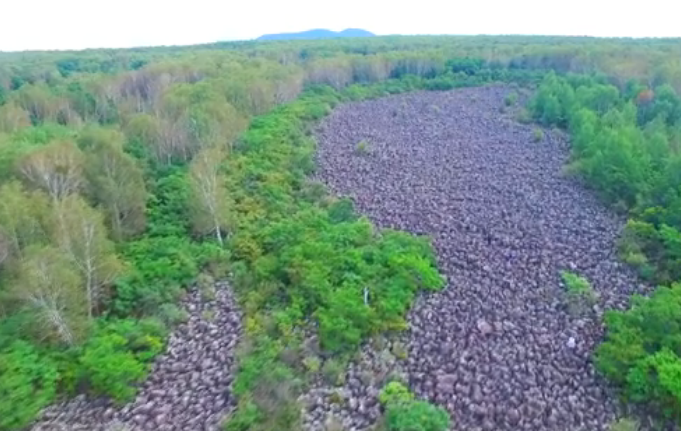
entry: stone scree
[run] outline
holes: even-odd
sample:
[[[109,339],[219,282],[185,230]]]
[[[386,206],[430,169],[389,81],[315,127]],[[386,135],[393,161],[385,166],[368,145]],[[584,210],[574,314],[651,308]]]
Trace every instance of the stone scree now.
[[[110,401],[102,399],[92,399],[80,396],[68,402],[51,406],[43,411],[37,423],[32,427],[33,431],[213,431],[219,430],[219,422],[234,405],[234,400],[231,394],[231,385],[236,367],[234,354],[241,332],[241,316],[230,288],[226,283],[217,282],[214,300],[204,300],[198,290],[191,291],[183,303],[185,309],[189,314],[188,321],[177,326],[170,336],[165,353],[157,359],[147,380],[143,383],[135,400],[122,407],[113,406]]]
[[[407,374],[409,385],[417,396],[439,404],[451,412],[455,429],[469,431],[566,430],[603,431],[619,414],[615,396],[595,372],[589,358],[603,334],[602,319],[603,309],[625,306],[631,293],[647,291],[628,268],[617,262],[615,244],[624,222],[604,207],[592,194],[562,171],[569,158],[569,141],[562,132],[546,130],[539,141],[533,126],[518,123],[511,112],[504,112],[504,98],[512,89],[503,85],[443,92],[420,92],[339,106],[316,129],[318,169],[315,178],[327,184],[336,195],[351,197],[361,211],[378,225],[432,236],[440,269],[449,280],[445,291],[419,297],[408,318],[410,330],[403,336],[408,355],[406,360],[385,359],[386,354],[364,352],[362,361],[351,365],[343,388],[317,386],[307,397],[305,420],[308,429],[323,430],[330,416],[348,430],[364,429],[374,422],[380,410],[376,399],[380,386],[373,377],[359,378],[386,365]],[[577,313],[568,309],[559,273],[565,269],[589,278],[598,296],[597,303]]]

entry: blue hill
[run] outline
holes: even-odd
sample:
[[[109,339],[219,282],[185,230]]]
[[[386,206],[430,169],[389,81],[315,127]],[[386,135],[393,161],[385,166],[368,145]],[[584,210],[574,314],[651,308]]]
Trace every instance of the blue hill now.
[[[287,33],[269,34],[261,36],[256,40],[281,40],[304,39],[323,39],[338,38],[361,37],[372,37],[376,35],[363,29],[347,29],[339,32],[335,32],[327,29],[314,29],[295,33]]]

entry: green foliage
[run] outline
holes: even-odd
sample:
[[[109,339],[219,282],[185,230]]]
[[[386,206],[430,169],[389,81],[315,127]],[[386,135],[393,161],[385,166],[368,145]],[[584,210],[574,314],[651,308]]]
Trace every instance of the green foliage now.
[[[331,385],[342,385],[345,381],[345,377],[346,365],[344,362],[334,358],[328,358],[324,363],[321,370],[325,381]]]
[[[504,101],[505,106],[509,107],[514,105],[517,103],[518,97],[518,93],[516,92],[510,92],[505,96]]]
[[[39,411],[54,399],[57,389],[58,372],[54,363],[42,355],[31,345],[22,341],[14,341],[4,350],[0,352],[0,430],[20,429],[28,425]]]
[[[534,128],[532,134],[533,141],[536,143],[542,142],[544,139],[545,135],[543,130],[539,128]]]
[[[414,397],[413,396],[407,387],[405,387],[402,383],[393,381],[387,384],[381,391],[379,395],[379,401],[385,406],[396,403],[402,404],[407,403],[412,401]]]
[[[516,120],[521,123],[524,124],[528,124],[532,122],[532,116],[528,110],[523,108],[524,109],[519,110],[516,116]]]
[[[228,192],[234,199],[236,234],[230,239],[230,248],[237,261],[234,267],[236,289],[244,304],[251,348],[242,358],[233,391],[242,400],[250,400],[261,415],[236,411],[225,427],[241,427],[244,422],[249,422],[248,429],[291,429],[291,425],[272,427],[272,422],[294,424],[299,420],[292,401],[300,390],[299,373],[316,373],[319,369],[330,384],[341,384],[345,369],[344,363],[332,358],[320,363],[307,353],[302,362],[286,361],[296,368],[284,364],[283,357],[296,350],[296,328],[309,324],[311,318],[317,323],[319,345],[324,350],[338,354],[352,353],[367,336],[380,331],[405,328],[405,313],[419,289],[440,289],[445,283],[436,270],[433,252],[428,240],[393,231],[376,232],[368,221],[357,216],[349,199],[328,200],[321,189],[311,201],[303,180],[309,172],[309,157],[315,145],[305,137],[305,123],[316,119],[328,112],[326,108],[342,97],[328,88],[316,87],[297,101],[255,119],[238,146],[236,155],[226,161],[228,176]],[[365,304],[365,288],[369,302]]]
[[[413,395],[406,386],[399,382],[394,381],[387,384],[381,391],[379,395],[379,400],[385,410],[385,415],[383,423],[383,428],[387,431],[445,431],[449,429],[451,424],[451,420],[449,414],[442,408],[421,400],[415,400]]]
[[[609,427],[609,431],[639,431],[640,426],[636,420],[627,418],[621,418],[615,422],[611,423]]]
[[[165,303],[160,305],[158,312],[159,317],[167,326],[171,327],[181,323],[185,322],[189,319],[189,315],[186,311],[171,303]]]
[[[263,419],[262,414],[256,405],[249,401],[240,401],[240,402],[236,409],[226,420],[222,428],[225,431],[245,431],[257,429],[258,425]]]
[[[681,393],[679,389],[681,361],[677,355],[681,350],[681,285],[676,284],[670,288],[660,287],[650,297],[634,296],[631,309],[624,311],[609,311],[606,315],[606,323],[607,333],[605,341],[595,351],[595,365],[607,377],[622,387],[626,398],[635,402],[651,404],[676,420],[681,407]]]
[[[550,73],[542,83],[530,107],[534,118],[544,124],[568,128],[572,136],[572,160],[569,170],[579,175],[608,202],[631,217],[619,242],[619,250],[625,262],[635,266],[643,278],[662,285],[681,280],[681,221],[679,216],[681,183],[678,138],[672,128],[679,120],[681,101],[672,87],[664,85],[651,90],[630,81],[622,95],[617,88],[590,77],[559,77]],[[594,354],[596,366],[607,377],[622,387],[625,398],[634,402],[650,404],[678,422],[681,409],[681,363],[678,356],[681,352],[681,328],[678,321],[679,305],[679,285],[669,288],[660,286],[649,299],[635,297],[631,309],[625,312],[610,311],[606,317],[607,337]],[[573,310],[584,310],[593,300],[588,282],[565,272],[563,277],[568,289],[568,300]]]
[[[79,367],[78,372],[79,385],[85,385],[95,394],[106,395],[119,402],[130,401],[134,396],[136,392],[135,384],[141,382],[148,370],[147,364],[163,349],[162,337],[164,336],[164,327],[153,320],[143,321],[135,321],[128,319],[107,322],[103,322],[92,336],[85,344],[78,356]]]
[[[596,303],[597,296],[591,285],[587,279],[583,277],[568,271],[561,271],[561,277],[566,287],[566,296],[570,310],[574,313],[579,314],[584,313]]]
[[[408,403],[395,403],[388,405],[385,415],[385,422],[387,431],[445,431],[449,429],[451,421],[449,415],[443,408],[435,406],[425,401],[413,401]]]
[[[234,385],[234,392],[240,399],[237,410],[227,419],[224,425],[224,430],[252,430],[265,431],[273,429],[297,429],[300,422],[300,407],[295,401],[302,388],[300,380],[296,376],[294,370],[282,363],[279,359],[282,349],[278,342],[262,335],[248,341],[239,356],[239,370]]]
[[[316,373],[320,370],[321,364],[320,359],[315,356],[309,356],[303,359],[303,364],[310,373]]]
[[[126,347],[127,342],[123,336],[116,334],[109,334],[92,339],[88,342],[82,355],[79,359],[93,392],[97,394],[106,394],[118,401],[130,401],[134,396],[135,390],[132,384],[141,381],[145,374],[144,367]]]
[[[357,143],[355,150],[358,155],[364,155],[368,153],[369,151],[369,145],[366,140],[362,140]]]
[[[392,347],[392,352],[395,357],[400,360],[404,360],[407,359],[408,355],[408,351],[407,346],[405,346],[402,342],[394,341]]]

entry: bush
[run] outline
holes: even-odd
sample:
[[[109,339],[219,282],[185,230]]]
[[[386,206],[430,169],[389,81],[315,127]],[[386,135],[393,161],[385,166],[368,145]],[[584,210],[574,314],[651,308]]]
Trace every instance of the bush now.
[[[597,302],[597,296],[591,285],[587,279],[576,274],[566,271],[561,271],[561,277],[566,287],[566,297],[570,311],[575,314],[582,314],[588,311]]]
[[[518,99],[518,95],[516,92],[512,92],[508,94],[507,94],[504,100],[504,104],[508,107],[512,106],[516,104]]]
[[[626,311],[608,311],[605,316],[606,330],[606,339],[595,351],[594,360],[597,369],[612,381],[622,387],[625,398],[630,401],[647,404],[655,407],[669,417],[678,420],[681,409],[681,393],[678,376],[681,375],[681,360],[676,352],[681,352],[681,285],[677,284],[670,288],[660,287],[648,298],[636,294],[632,299],[632,307]]]
[[[615,422],[611,423],[609,427],[609,431],[639,431],[639,423],[635,420],[627,418],[621,418]]]
[[[303,364],[309,373],[317,373],[320,369],[321,366],[319,358],[315,356],[308,356],[303,359]]]
[[[385,417],[385,425],[388,431],[447,431],[451,425],[451,421],[448,413],[443,409],[424,401],[414,401],[406,403],[394,403],[387,406]]]
[[[117,401],[122,402],[131,400],[137,391],[135,385],[145,378],[148,371],[148,363],[161,352],[163,347],[162,338],[164,334],[162,326],[152,320],[136,321],[128,319],[100,323],[96,331],[83,347],[78,357],[78,379],[96,394],[108,396]]]
[[[186,322],[189,318],[188,313],[183,309],[173,304],[167,303],[160,305],[158,315],[167,326],[171,327],[176,325],[182,323]]]
[[[215,281],[211,275],[203,272],[198,275],[196,283],[201,296],[202,300],[206,302],[215,300],[216,292]]]
[[[254,429],[261,420],[262,422],[262,415],[258,408],[251,401],[245,400],[247,401],[241,401],[234,412],[226,418],[222,427],[224,431],[246,431]]]
[[[538,128],[534,128],[532,134],[533,141],[536,143],[541,142],[543,141],[545,136],[543,130],[542,130]]]
[[[413,396],[410,392],[408,388],[401,383],[393,381],[387,384],[382,390],[379,395],[379,402],[385,406],[395,403],[405,403],[409,402],[413,400]]]
[[[445,431],[449,429],[450,425],[450,418],[448,413],[440,407],[436,406],[424,401],[415,400],[413,395],[406,386],[399,382],[394,381],[389,383],[384,387],[379,395],[379,400],[385,409],[384,428],[388,431]]]
[[[121,402],[130,401],[137,391],[133,385],[141,381],[145,375],[145,365],[137,359],[134,354],[127,349],[127,342],[125,338],[117,334],[110,334],[90,340],[79,359],[85,377],[89,383],[92,391],[96,394],[109,396],[115,400]]]
[[[35,348],[29,344],[21,341],[15,341],[4,350],[0,352],[0,429],[7,430],[23,428],[31,422],[41,409],[53,400],[56,394],[58,375],[57,367],[47,357],[41,356]]]
[[[516,118],[517,121],[523,124],[528,124],[532,122],[532,116],[531,114],[528,110],[523,108],[517,113]]]
[[[322,367],[321,371],[325,381],[329,384],[334,385],[341,385],[345,383],[345,378],[346,364],[338,359],[330,358],[325,361]]]
[[[395,357],[400,360],[404,360],[407,359],[408,355],[408,351],[407,346],[403,343],[398,341],[394,341],[392,347],[392,352]]]
[[[360,155],[364,155],[368,154],[369,150],[369,145],[367,141],[366,140],[362,140],[357,143],[355,150],[356,153]]]

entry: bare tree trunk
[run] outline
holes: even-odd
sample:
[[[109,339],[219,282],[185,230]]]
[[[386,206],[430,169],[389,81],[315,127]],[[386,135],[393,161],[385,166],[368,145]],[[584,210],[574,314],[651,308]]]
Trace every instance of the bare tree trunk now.
[[[217,218],[218,217],[214,217],[214,221],[216,233],[217,240],[222,247],[224,245],[223,240],[220,224]]]

